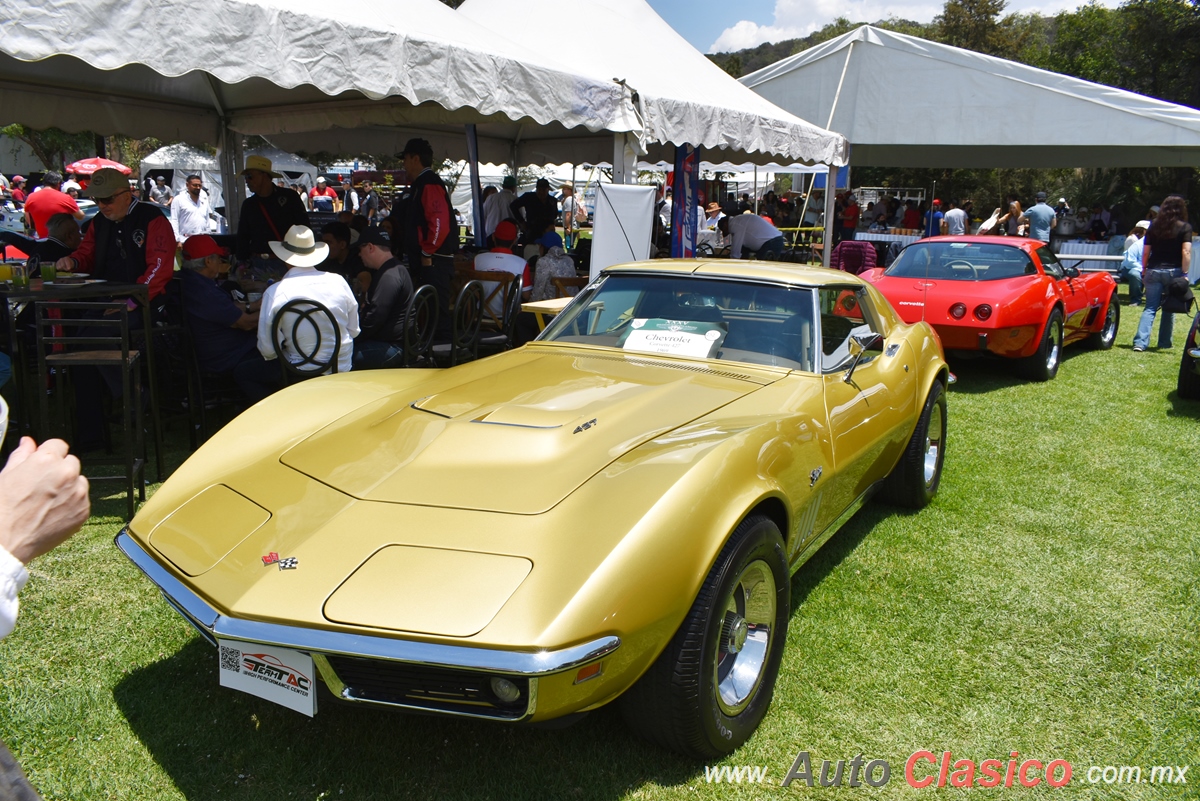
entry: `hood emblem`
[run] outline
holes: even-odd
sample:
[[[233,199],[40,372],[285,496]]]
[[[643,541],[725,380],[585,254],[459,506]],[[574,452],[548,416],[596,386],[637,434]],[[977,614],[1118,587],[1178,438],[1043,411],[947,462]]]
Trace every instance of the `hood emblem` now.
[[[594,418],[576,427],[572,433],[577,434],[587,430],[593,427],[597,424],[597,420],[598,419]]]
[[[822,474],[822,467],[817,467],[810,472],[810,488],[813,487]]]
[[[298,566],[298,558],[292,557],[280,558],[277,552],[271,552],[261,557],[263,562],[264,566],[268,566],[272,564],[277,564],[279,570],[294,569]]]

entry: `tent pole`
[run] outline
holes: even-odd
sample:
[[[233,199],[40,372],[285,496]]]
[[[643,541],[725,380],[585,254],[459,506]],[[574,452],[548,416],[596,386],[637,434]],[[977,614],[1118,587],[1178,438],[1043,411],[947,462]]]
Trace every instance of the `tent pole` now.
[[[485,246],[481,190],[479,175],[477,133],[475,124],[466,124],[465,129],[468,152],[468,162],[470,170],[471,193],[472,199],[472,217],[475,242],[476,246],[481,247]]]
[[[225,209],[225,217],[231,232],[236,233],[239,221],[241,205],[245,198],[245,189],[239,178],[240,166],[243,162],[242,143],[241,134],[233,131],[223,119],[221,129],[220,150],[220,165],[222,181],[222,199]]]
[[[757,165],[754,165],[753,181],[754,205],[754,212],[757,216],[759,213],[759,204],[758,181]]]
[[[834,207],[834,196],[836,187],[838,167],[830,164],[826,183],[825,194],[825,219],[822,255],[822,265],[828,269],[830,263],[833,237]]]
[[[855,43],[852,41],[848,47],[846,57],[830,111],[830,112],[825,128],[829,129],[832,124],[843,86],[852,52]]]
[[[613,184],[635,184],[636,153],[630,141],[631,135],[623,133],[614,133],[613,174]]]

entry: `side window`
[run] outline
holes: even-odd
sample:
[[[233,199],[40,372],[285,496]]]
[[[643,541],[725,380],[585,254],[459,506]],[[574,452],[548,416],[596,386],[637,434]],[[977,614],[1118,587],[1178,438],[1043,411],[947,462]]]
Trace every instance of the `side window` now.
[[[1056,279],[1061,279],[1065,277],[1065,272],[1061,264],[1052,250],[1048,247],[1041,247],[1036,252],[1046,274],[1051,277]]]
[[[821,372],[832,372],[845,368],[851,361],[850,341],[853,336],[864,336],[874,333],[881,333],[881,327],[875,318],[865,289],[828,287],[819,290],[819,301],[821,333]]]

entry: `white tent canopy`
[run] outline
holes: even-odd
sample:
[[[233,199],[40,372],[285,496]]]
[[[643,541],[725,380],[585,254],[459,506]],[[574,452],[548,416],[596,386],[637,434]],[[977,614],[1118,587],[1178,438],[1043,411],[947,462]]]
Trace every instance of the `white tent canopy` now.
[[[199,175],[209,195],[210,205],[214,208],[225,205],[220,164],[216,156],[183,143],[176,143],[156,150],[142,159],[140,166],[142,176],[153,170],[173,170],[171,188],[177,194],[185,191],[186,178],[190,174]],[[284,174],[289,183],[297,183],[307,188],[314,186],[318,171],[316,166],[293,154],[271,147],[259,147],[246,150],[247,155],[260,155],[272,160],[273,170]]]
[[[868,26],[864,26],[743,77],[740,81],[766,98],[797,115],[844,133],[851,142],[854,165],[957,168],[992,167],[1075,167],[1200,166],[1200,114],[1198,110],[958,48]]]
[[[220,146],[225,130],[279,137],[300,132],[321,132],[308,140],[309,150],[351,149],[346,129],[374,126],[402,144],[407,136],[426,135],[442,155],[466,155],[462,124],[478,123],[482,158],[496,162],[511,159],[514,141],[533,142],[543,133],[602,140],[599,159],[612,153],[612,133],[639,129],[626,89],[608,79],[586,78],[469,21],[436,0],[405,0],[381,5],[370,0],[230,0],[200,4],[179,0],[0,0],[0,107],[7,122],[20,122],[35,128],[55,127]]]
[[[845,139],[776,107],[744,87],[688,43],[642,0],[465,0],[457,13],[494,30],[505,30],[516,24],[527,41],[550,43],[562,41],[564,20],[586,24],[586,34],[596,45],[580,49],[569,65],[597,79],[611,78],[625,82],[637,95],[650,160],[673,160],[673,145],[692,144],[709,149],[724,148],[722,156],[740,161],[757,160],[757,153],[784,160],[843,165],[848,157]],[[610,155],[598,159],[581,154],[571,160],[578,162],[608,160]]]

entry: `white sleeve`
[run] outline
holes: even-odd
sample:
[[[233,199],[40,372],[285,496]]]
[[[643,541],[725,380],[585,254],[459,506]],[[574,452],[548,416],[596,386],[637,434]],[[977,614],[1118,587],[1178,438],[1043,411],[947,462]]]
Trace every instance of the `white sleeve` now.
[[[3,548],[0,548],[0,639],[6,637],[14,628],[19,610],[18,593],[25,585],[29,577],[28,573],[23,564]]]
[[[259,351],[266,361],[274,360],[276,357],[270,331],[271,319],[274,313],[274,303],[275,289],[279,284],[270,285],[264,294],[260,307],[260,315],[257,328],[257,342]]]
[[[735,225],[732,218],[729,225],[729,234],[731,238],[731,248],[729,257],[733,259],[741,259],[743,242],[745,238],[745,229],[749,226],[741,223]]]

